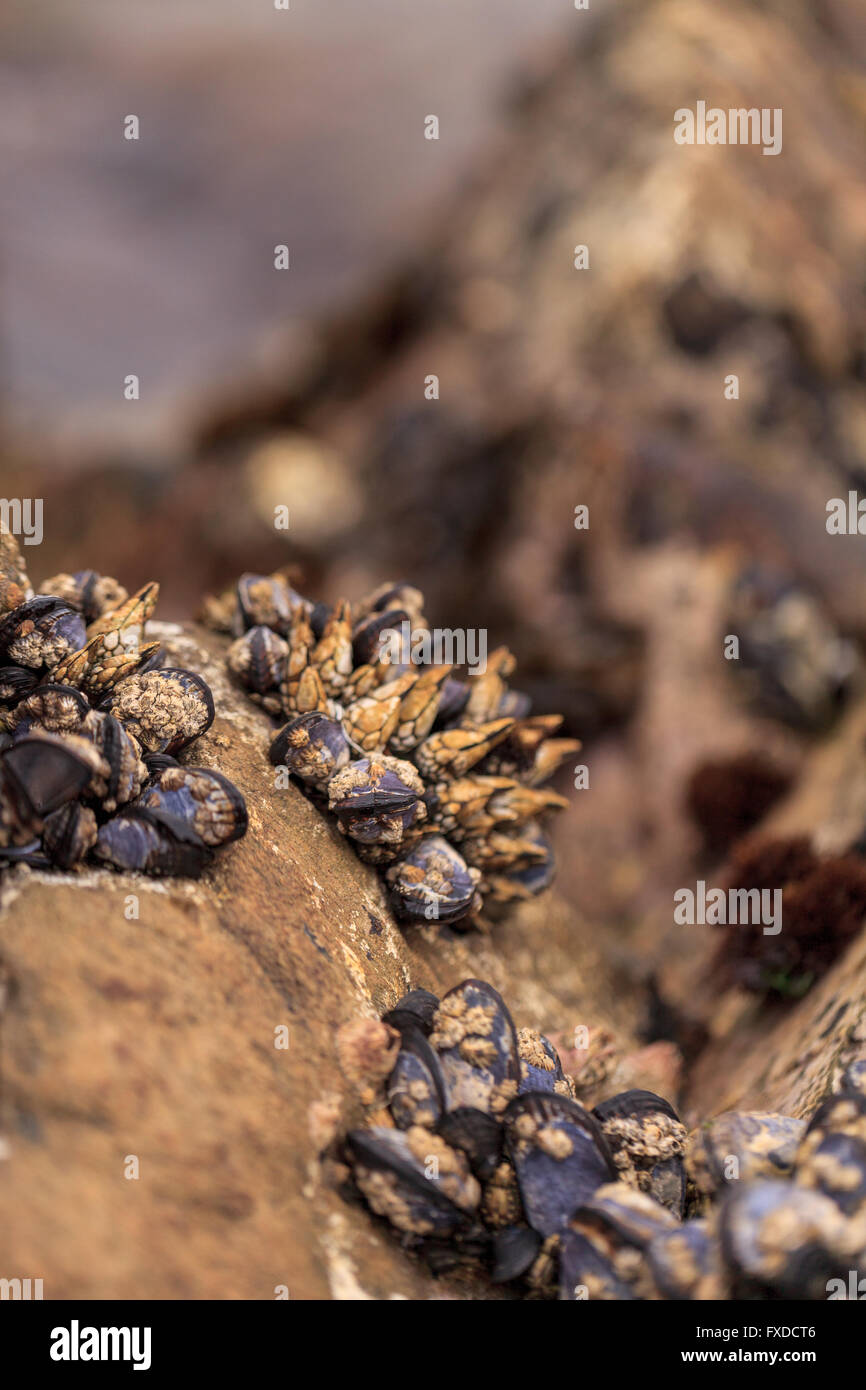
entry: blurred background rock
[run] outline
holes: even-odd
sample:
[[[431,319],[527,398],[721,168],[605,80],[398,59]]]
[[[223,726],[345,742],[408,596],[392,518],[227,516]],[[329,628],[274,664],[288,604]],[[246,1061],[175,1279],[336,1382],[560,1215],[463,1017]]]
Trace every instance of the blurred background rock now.
[[[187,0],[157,7],[93,0],[73,6],[6,5],[0,127],[7,195],[0,241],[0,342],[9,488],[46,496],[46,567],[67,565],[80,526],[80,480],[87,477],[87,553],[110,568],[122,555],[132,582],[152,570],[152,545],[173,526],[191,542],[160,555],[168,609],[186,613],[204,588],[244,568],[298,558],[325,589],[410,570],[456,622],[466,593],[491,622],[532,614],[533,638],[572,620],[595,553],[621,540],[643,545],[687,529],[790,552],[812,572],[831,570],[860,547],[798,543],[825,499],[866,472],[864,281],[864,154],[866,19],[854,0],[774,0],[718,6],[699,0],[619,0],[578,12],[560,0],[441,0],[431,5],[294,0],[290,11]],[[718,104],[784,107],[784,153],[772,159],[753,148],[678,147],[672,140],[672,110],[702,98]],[[572,505],[599,500],[590,537],[574,544]],[[855,619],[863,592],[846,574],[835,595]],[[293,507],[289,535],[273,534],[272,501]],[[725,401],[721,381],[731,370],[741,376],[741,402]],[[423,118],[434,111],[443,123],[439,142],[423,140]],[[141,400],[123,401],[123,376],[140,375]],[[573,271],[574,244],[590,246],[591,270]],[[141,118],[139,142],[121,138],[126,113]],[[286,242],[291,271],[273,270],[273,246]],[[441,401],[424,401],[427,374],[441,377]]]
[[[684,811],[684,788],[702,761],[765,748],[789,777],[814,750],[814,731],[793,731],[735,694],[720,656],[733,579],[756,562],[804,591],[849,652],[863,645],[866,590],[863,537],[826,535],[826,500],[866,484],[866,12],[857,0],[613,0],[579,12],[566,0],[439,0],[435,4],[294,0],[288,13],[225,1],[142,6],[90,3],[5,7],[0,133],[8,176],[0,287],[7,494],[46,498],[42,575],[87,561],[135,585],[159,571],[165,616],[188,616],[202,596],[248,570],[295,564],[299,585],[326,600],[404,576],[426,591],[429,619],[445,626],[482,626],[517,652],[522,685],[588,743],[594,795],[578,798],[559,828],[563,885],[597,920],[620,925],[634,971],[636,931],[657,950],[652,904],[666,913],[698,838]],[[676,145],[673,112],[701,100],[720,107],[783,108],[783,150]],[[142,400],[122,402],[123,375],[141,375]],[[126,113],[141,118],[140,142],[122,140]],[[273,270],[273,246],[290,245],[291,270]],[[290,530],[274,531],[273,506],[290,507]],[[423,139],[424,117],[440,117],[440,141]],[[575,246],[589,247],[589,269],[574,270]],[[590,509],[588,531],[572,524],[578,504]],[[729,374],[740,378],[739,400],[724,397]],[[439,400],[424,399],[429,375],[439,377]]]
[[[74,549],[137,580],[151,571],[158,544],[167,612],[188,613],[202,591],[243,569],[298,559],[324,591],[412,570],[443,621],[531,622],[533,645],[573,623],[603,551],[696,532],[703,543],[729,534],[806,568],[855,623],[863,606],[858,541],[823,543],[814,522],[825,501],[866,472],[864,303],[866,20],[854,0],[713,4],[698,0],[620,0],[577,12],[560,0],[441,0],[432,5],[295,0],[289,13],[228,2],[4,7],[0,129],[7,193],[0,237],[0,333],[7,492],[46,497],[46,569],[70,565]],[[755,148],[678,147],[672,140],[673,108],[700,100],[784,108],[784,153],[770,159]],[[570,519],[576,502],[596,503],[591,532],[576,545]],[[292,506],[290,533],[273,532],[273,500]],[[423,140],[423,118],[434,111],[443,123],[439,142]],[[290,245],[292,270],[273,270],[273,245]],[[141,400],[123,401],[123,376],[140,375]],[[724,400],[723,377],[740,375],[741,402]],[[141,118],[139,142],[121,138],[126,113]],[[590,270],[571,268],[576,243],[590,246]],[[439,375],[441,401],[424,401],[424,378]]]
[[[191,403],[204,392],[250,374],[313,315],[347,301],[418,239],[432,205],[452,188],[499,119],[499,97],[515,66],[563,23],[563,0],[441,0],[410,6],[399,0],[291,0],[291,12],[275,12],[272,0],[155,0],[82,0],[75,4],[6,0],[1,14],[0,142],[7,194],[0,238],[3,278],[4,401],[8,423],[50,438],[59,448],[162,453],[164,463],[177,460]],[[118,381],[127,370],[140,373],[143,399],[134,411],[124,408]],[[273,270],[273,245],[282,241],[291,247],[293,273],[281,278]],[[445,128],[440,143],[421,141],[423,117],[439,111]],[[139,142],[123,140],[123,120],[130,112],[140,117]]]
[[[866,845],[866,702],[862,681],[866,604],[866,537],[826,534],[826,501],[866,487],[866,11],[861,0],[598,0],[582,12],[568,0],[292,0],[289,13],[231,0],[80,0],[74,7],[51,0],[3,7],[0,136],[6,195],[0,229],[0,401],[4,494],[45,499],[45,544],[27,556],[35,580],[88,563],[134,586],[159,575],[162,618],[184,618],[241,572],[294,565],[299,588],[327,600],[403,577],[423,589],[434,625],[483,627],[517,654],[520,685],[584,740],[591,795],[574,792],[555,829],[560,889],[521,916],[468,943],[519,979],[563,982],[560,1021],[538,993],[533,1019],[566,1028],[582,994],[601,994],[584,962],[596,951],[634,1044],[662,1050],[659,1086],[692,1121],[739,1103],[807,1111],[824,1087],[837,1050],[864,1038],[864,933],[801,1001],[769,1000],[718,984],[713,930],[674,924],[672,893],[699,878],[720,882],[729,842],[742,828],[811,839],[821,855]],[[674,144],[673,111],[702,101],[721,107],[783,108],[783,152]],[[754,659],[747,682],[734,682],[721,639],[748,630]],[[141,401],[123,403],[123,377],[141,375]],[[140,142],[122,140],[124,116],[140,116]],[[291,249],[289,273],[272,269],[277,243]],[[422,138],[428,113],[441,119],[439,142]],[[289,531],[274,530],[274,506],[289,506]],[[589,247],[589,269],[573,269],[575,246]],[[577,505],[589,507],[589,530],[574,530]],[[728,375],[739,376],[739,400],[724,397]],[[428,376],[439,377],[439,400],[424,399]],[[278,921],[274,940],[303,947]]]

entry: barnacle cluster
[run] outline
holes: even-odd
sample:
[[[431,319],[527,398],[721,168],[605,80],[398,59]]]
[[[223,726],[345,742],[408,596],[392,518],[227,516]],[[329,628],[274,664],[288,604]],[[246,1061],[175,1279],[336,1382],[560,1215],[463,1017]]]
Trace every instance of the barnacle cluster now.
[[[269,576],[245,574],[229,594],[206,603],[205,619],[236,636],[227,656],[230,669],[256,703],[286,722],[271,743],[270,761],[287,768],[313,798],[333,814],[361,857],[383,870],[396,910],[402,916],[451,923],[476,915],[483,902],[505,905],[541,892],[553,879],[553,852],[541,822],[548,813],[565,805],[563,798],[541,785],[580,744],[557,736],[562,717],[531,714],[529,698],[507,685],[516,661],[505,646],[490,653],[484,670],[460,680],[451,666],[425,659],[430,647],[417,642],[401,663],[390,659],[384,637],[392,633],[428,631],[421,593],[407,584],[386,584],[354,605],[340,599],[331,607],[309,602],[279,573]]]
[[[859,1276],[866,1270],[866,1068],[861,1057],[846,1067],[809,1122],[773,1114],[728,1112],[689,1135],[670,1103],[648,1091],[628,1090],[586,1110],[551,1041],[533,1030],[516,1030],[502,997],[489,984],[469,978],[440,998],[415,989],[381,1019],[345,1033],[340,1057],[366,1105],[369,1123],[346,1134],[340,1147],[353,1191],[437,1272],[470,1268],[527,1296],[603,1300],[846,1297],[852,1270]]]
[[[198,673],[163,665],[159,642],[143,642],[144,628],[158,597],[158,585],[148,584],[131,596],[114,580],[91,571],[53,576],[34,595],[14,536],[0,531],[0,866],[14,862],[69,868],[90,856],[113,866],[161,875],[198,875],[216,847],[244,835],[248,821],[243,796],[227,778],[208,768],[180,765],[173,755],[188,747],[213,722],[214,704],[210,689]]]

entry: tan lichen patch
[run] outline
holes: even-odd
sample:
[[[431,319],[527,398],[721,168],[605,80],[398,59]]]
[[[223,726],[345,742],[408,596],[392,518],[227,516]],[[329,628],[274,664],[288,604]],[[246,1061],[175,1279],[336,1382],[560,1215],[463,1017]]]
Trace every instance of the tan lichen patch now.
[[[510,1162],[503,1161],[497,1167],[493,1175],[485,1185],[482,1199],[481,1214],[486,1224],[492,1229],[500,1229],[513,1224],[522,1218],[523,1210],[515,1171]]]
[[[535,1139],[538,1148],[547,1155],[561,1162],[573,1154],[573,1143],[565,1130],[554,1125],[547,1125],[538,1129]]]
[[[552,1071],[556,1068],[553,1060],[545,1049],[541,1034],[535,1030],[526,1028],[520,1028],[517,1033],[519,1055],[521,1060],[536,1068],[546,1071]]]
[[[373,1019],[358,1019],[342,1026],[337,1033],[336,1043],[342,1069],[348,1080],[363,1093],[374,1089],[392,1072],[400,1045],[400,1034],[388,1025]]]
[[[468,1037],[487,1038],[491,1032],[496,1013],[496,1007],[494,1003],[470,1005],[461,995],[452,995],[443,999],[434,1017],[434,1023],[430,1044],[441,1051],[460,1046]]]
[[[440,1185],[442,1190],[454,1204],[464,1211],[475,1210],[480,1200],[480,1188],[475,1178],[471,1175],[466,1157],[458,1150],[452,1149],[441,1137],[420,1126],[413,1126],[406,1133],[408,1147],[420,1165],[432,1172],[432,1179]]]
[[[188,689],[180,682],[157,671],[127,677],[118,684],[113,693],[110,712],[120,720],[146,751],[162,751],[178,733],[187,739],[193,739],[203,731],[209,717],[206,705],[197,691]]]
[[[480,1068],[490,1068],[495,1064],[497,1056],[496,1045],[490,1040],[477,1037],[468,1037],[461,1042],[458,1049],[461,1057],[468,1065]]]
[[[392,1173],[367,1167],[364,1163],[356,1163],[354,1170],[355,1180],[373,1211],[387,1220],[398,1230],[419,1235],[431,1234],[434,1229],[432,1221],[418,1215],[416,1208],[411,1205],[397,1179]]]
[[[620,1166],[627,1166],[630,1162],[639,1163],[643,1166],[654,1166],[658,1161],[684,1154],[687,1136],[686,1128],[682,1123],[662,1113],[650,1118],[618,1117],[604,1122],[605,1135],[614,1152],[614,1157]]]

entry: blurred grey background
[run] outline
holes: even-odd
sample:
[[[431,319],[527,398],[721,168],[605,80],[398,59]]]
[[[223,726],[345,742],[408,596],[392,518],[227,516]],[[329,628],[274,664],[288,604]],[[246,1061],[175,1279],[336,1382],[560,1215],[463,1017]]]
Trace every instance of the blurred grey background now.
[[[494,132],[513,75],[588,20],[566,0],[292,0],[289,12],[275,11],[271,0],[14,0],[0,9],[0,150],[4,191],[0,235],[0,392],[7,432],[78,448],[115,441],[136,449],[171,449],[178,413],[200,389],[213,389],[268,350],[289,325],[344,301],[404,251]],[[135,412],[123,408],[122,376],[137,372],[143,395]],[[289,244],[293,267],[285,277],[274,274],[272,247]],[[423,118],[433,112],[443,123],[439,142],[423,140]],[[123,140],[123,118],[138,115],[142,134],[138,143]]]

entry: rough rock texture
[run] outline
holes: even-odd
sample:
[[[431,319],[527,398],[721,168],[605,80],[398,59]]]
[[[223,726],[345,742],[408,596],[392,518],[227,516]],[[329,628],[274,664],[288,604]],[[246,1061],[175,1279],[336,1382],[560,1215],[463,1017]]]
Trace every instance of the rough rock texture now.
[[[866,934],[864,930],[829,972],[795,1007],[766,1008],[753,997],[730,992],[717,1015],[714,1035],[689,1077],[688,1104],[705,1115],[737,1106],[754,1109],[772,1108],[798,1116],[808,1115],[831,1084],[839,1058],[866,1052]],[[866,822],[866,703],[860,701],[849,713],[835,737],[815,754],[796,791],[763,823],[762,830],[783,835],[811,834],[820,852],[840,853],[859,837]]]
[[[565,1049],[576,1025],[607,1030],[614,1062],[602,1093],[640,1084],[677,1097],[677,1053],[669,1043],[640,1048],[634,1032],[643,1010],[637,985],[610,963],[617,934],[609,921],[591,920],[554,892],[485,934],[441,935],[436,927],[401,931],[390,914],[379,880],[299,791],[275,791],[265,754],[270,722],[228,684],[221,665],[226,642],[208,633],[173,630],[165,638],[173,656],[203,671],[217,695],[218,718],[196,748],[195,760],[220,767],[242,787],[250,810],[250,830],[199,883],[164,882],[94,870],[53,876],[17,869],[4,880],[0,910],[0,959],[3,981],[0,1269],[43,1279],[46,1297],[274,1298],[282,1285],[292,1298],[461,1298],[491,1295],[471,1282],[431,1279],[366,1212],[338,1196],[334,1164],[318,1160],[333,1134],[357,1116],[357,1099],[338,1062],[335,1033],[347,1020],[379,1014],[409,987],[447,988],[469,974],[488,978],[504,992],[520,1025],[541,1026],[560,1040],[570,1070],[579,1060]],[[829,1082],[835,1061],[864,1017],[865,935],[820,986],[791,1011],[763,1012],[754,1001],[728,997],[685,1093],[691,1121],[739,1103],[805,1113]],[[847,841],[866,804],[866,777],[852,755],[866,734],[866,707],[856,709],[777,820],[784,830],[822,822],[828,848]],[[672,993],[694,990],[706,944],[700,939],[686,969],[673,977]],[[572,837],[585,814],[579,797],[566,834]],[[289,1049],[275,1048],[275,1029],[288,1028]],[[127,919],[131,893],[139,899],[138,919]],[[139,1178],[126,1178],[131,1155],[139,1159]]]
[[[198,458],[159,482],[113,468],[94,477],[88,518],[54,491],[56,568],[66,563],[72,539],[105,568],[150,575],[154,533],[195,534],[199,547],[172,546],[187,593],[289,558],[272,525],[272,502],[301,496],[288,536],[307,591],[329,599],[402,574],[425,589],[432,622],[478,626],[512,645],[539,707],[565,710],[592,777],[555,828],[560,870],[557,892],[482,937],[397,929],[376,878],[297,791],[274,792],[264,753],[268,721],[225,687],[212,638],[196,633],[180,654],[214,679],[221,714],[195,756],[220,765],[248,795],[252,829],[200,885],[164,885],[93,873],[58,880],[19,872],[4,880],[0,954],[8,979],[3,1061],[2,1272],[44,1277],[50,1295],[272,1297],[278,1284],[297,1296],[482,1296],[486,1291],[428,1279],[363,1212],[344,1205],[317,1159],[335,1113],[349,1123],[355,1099],[337,1064],[333,1033],[347,1018],[376,1015],[410,985],[444,989],[471,973],[503,989],[517,1020],[566,1039],[579,1023],[613,1030],[616,1064],[605,1093],[639,1083],[679,1100],[690,1123],[737,1104],[808,1112],[847,1046],[863,1046],[866,946],[863,936],[802,1002],[769,1008],[713,980],[709,930],[674,926],[672,892],[722,869],[702,858],[682,801],[689,774],[704,759],[761,749],[796,776],[795,786],[762,828],[814,833],[821,849],[844,849],[866,826],[866,710],[861,692],[828,736],[804,737],[756,715],[735,692],[720,651],[728,583],[744,558],[772,563],[817,592],[845,633],[864,642],[862,538],[827,535],[824,504],[865,479],[863,246],[866,236],[863,7],[852,0],[708,3],[638,0],[599,12],[592,49],[569,53],[526,97],[498,157],[392,292],[310,345],[310,370],[286,373],[281,390],[209,418]],[[722,106],[784,106],[785,154],[766,160],[757,149],[678,148],[672,138],[672,110],[707,97]],[[658,988],[690,1055],[682,1089],[671,1042],[638,1049],[649,980]],[[591,272],[572,270],[573,246],[591,246]],[[574,504],[590,505],[591,530],[574,532]],[[441,401],[422,399],[427,373],[440,374]],[[726,373],[741,376],[741,400],[724,400]],[[125,1155],[140,1156],[140,1180],[123,1179]],[[142,896],[138,921],[123,917],[128,892]],[[291,1032],[288,1052],[273,1048],[275,1027]]]
[[[159,881],[95,870],[51,876],[18,869],[3,880],[0,943],[5,999],[2,1029],[2,1129],[5,1161],[0,1164],[0,1271],[43,1278],[47,1298],[274,1298],[280,1284],[294,1297],[471,1297],[477,1290],[430,1279],[361,1210],[345,1205],[317,1160],[332,1109],[350,1122],[355,1099],[338,1066],[334,1032],[351,1018],[376,1015],[415,985],[442,991],[470,974],[488,978],[504,992],[520,1023],[569,1034],[579,1024],[615,1027],[621,1054],[634,1047],[627,994],[616,996],[581,916],[552,895],[488,935],[440,937],[434,928],[401,933],[388,910],[379,880],[297,790],[275,791],[266,756],[270,722],[226,683],[222,640],[201,632],[166,639],[174,657],[204,672],[216,694],[218,718],[195,748],[194,761],[221,767],[244,791],[251,816],[248,836],[224,852],[201,883]],[[652,1049],[621,1070],[624,1081],[662,1084]],[[289,1028],[289,1050],[275,1048],[275,1029]],[[131,1154],[140,1160],[139,1179],[124,1177]],[[127,920],[130,893],[139,899],[138,920]]]

